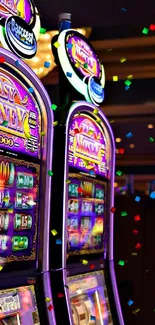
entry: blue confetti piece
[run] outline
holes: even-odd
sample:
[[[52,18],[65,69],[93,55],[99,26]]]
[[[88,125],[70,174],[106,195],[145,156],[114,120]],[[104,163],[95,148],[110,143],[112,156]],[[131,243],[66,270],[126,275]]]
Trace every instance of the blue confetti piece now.
[[[135,199],[136,202],[140,202],[141,198],[142,197],[136,196]]]
[[[68,49],[70,49],[74,46],[73,45],[72,43],[68,43],[67,46]]]
[[[51,67],[50,66],[50,62],[45,61],[44,63],[44,67],[47,68]]]
[[[127,139],[128,138],[130,138],[134,135],[130,132],[126,134]]]
[[[150,192],[152,193],[148,196],[152,199],[155,199],[155,193],[153,192]]]
[[[126,85],[125,88],[126,91],[131,87]]]
[[[129,307],[130,306],[134,303],[132,300],[131,300],[130,300],[127,302]]]
[[[121,8],[121,9],[123,12],[127,12],[127,9],[125,8]]]
[[[96,320],[96,317],[91,315],[90,318],[90,320]]]
[[[95,173],[92,169],[89,173],[89,175],[95,175]]]
[[[56,239],[56,244],[59,244],[57,245],[62,244],[62,240],[60,239]]]
[[[17,66],[21,65],[20,64],[20,63],[17,59],[15,62],[16,67]]]
[[[66,75],[68,77],[72,77],[72,73],[71,72],[67,72]]]
[[[35,90],[31,87],[27,90],[31,93],[35,92],[33,91]]]

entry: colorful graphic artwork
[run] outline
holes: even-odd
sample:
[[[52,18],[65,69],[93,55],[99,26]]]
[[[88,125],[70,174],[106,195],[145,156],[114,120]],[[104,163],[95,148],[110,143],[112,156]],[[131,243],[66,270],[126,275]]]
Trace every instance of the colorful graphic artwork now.
[[[40,146],[41,138],[40,134],[41,130],[41,119],[40,110],[37,102],[34,97],[23,84],[9,73],[0,68],[0,148],[12,151],[16,153],[20,153],[35,157],[40,158],[41,154],[41,150]]]
[[[78,178],[70,178],[71,181],[68,186],[69,190],[68,197],[68,252],[70,255],[92,253],[103,251],[103,244],[104,222],[104,206],[105,194],[104,185],[98,184],[93,181],[88,179],[83,180],[77,177]]]
[[[39,315],[38,312],[35,293],[34,286],[30,285],[32,286],[26,286],[15,288],[3,290],[0,290],[0,325],[17,325],[21,324],[26,325],[40,325]]]
[[[90,117],[81,113],[80,116],[75,116],[72,121],[69,130],[69,166],[76,167],[81,170],[89,172],[91,171],[98,175],[102,176],[107,177],[107,160],[106,145],[106,141],[102,130],[96,122]]]
[[[10,0],[12,1],[4,0],[0,0],[0,16],[7,18],[11,16],[19,16],[29,24],[31,21],[33,17],[32,6],[31,1],[27,0]]]
[[[36,245],[37,227],[38,207],[39,185],[39,177],[40,169],[39,165],[15,159],[0,156],[0,257],[6,258],[6,262],[9,262],[21,260],[34,260],[36,256]]]

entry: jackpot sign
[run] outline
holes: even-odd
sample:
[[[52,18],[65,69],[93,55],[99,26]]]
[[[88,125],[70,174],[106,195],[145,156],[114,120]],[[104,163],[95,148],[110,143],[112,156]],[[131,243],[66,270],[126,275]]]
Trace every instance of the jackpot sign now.
[[[70,29],[69,30],[65,30],[60,33],[58,38],[58,42],[60,45],[57,50],[59,60],[62,68],[68,80],[76,90],[83,94],[86,100],[96,105],[100,105],[104,99],[104,95],[105,75],[103,65],[101,64],[93,47],[83,35],[74,30]]]
[[[37,10],[32,1],[28,0],[14,0],[10,1],[6,0],[0,0],[0,40],[4,48],[11,50],[13,52],[20,57],[24,59],[29,59],[35,56],[37,49],[37,40],[39,36],[40,26],[40,19]]]
[[[107,165],[106,148],[106,144],[105,137],[103,131],[97,123],[90,117],[84,114],[80,114],[80,116],[75,116],[72,121],[69,130],[69,165],[73,167],[77,167],[77,168],[87,172],[92,171],[96,174],[101,175],[107,177]]]

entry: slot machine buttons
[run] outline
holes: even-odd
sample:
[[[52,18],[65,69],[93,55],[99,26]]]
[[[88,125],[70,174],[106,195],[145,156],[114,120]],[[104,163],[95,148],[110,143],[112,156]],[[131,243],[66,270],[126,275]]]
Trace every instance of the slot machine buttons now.
[[[13,236],[12,239],[12,250],[15,251],[26,250],[28,247],[28,237],[24,236]]]
[[[31,215],[19,214],[15,214],[14,221],[14,229],[17,230],[27,230],[32,228],[32,219]]]

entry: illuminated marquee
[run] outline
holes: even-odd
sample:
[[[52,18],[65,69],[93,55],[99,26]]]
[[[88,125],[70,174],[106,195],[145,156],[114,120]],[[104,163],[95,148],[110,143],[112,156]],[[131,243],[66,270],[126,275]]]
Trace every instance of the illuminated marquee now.
[[[86,160],[99,164],[102,162],[101,145],[101,144],[96,141],[85,136],[81,134],[77,134],[74,139],[74,152],[75,156],[79,157]]]

